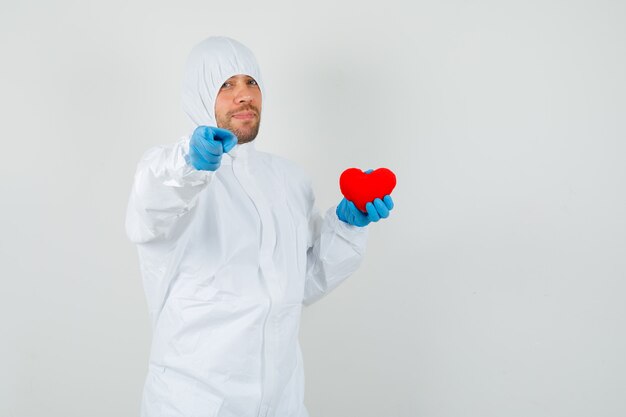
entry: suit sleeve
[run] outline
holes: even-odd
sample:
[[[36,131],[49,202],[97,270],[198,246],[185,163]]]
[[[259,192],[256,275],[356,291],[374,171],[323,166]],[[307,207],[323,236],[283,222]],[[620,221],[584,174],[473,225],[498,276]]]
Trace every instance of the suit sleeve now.
[[[150,149],[144,154],[137,167],[127,209],[125,226],[128,238],[135,243],[145,243],[161,239],[166,239],[180,231],[184,223],[185,215],[196,205],[199,193],[212,181],[215,172],[197,170],[187,163],[189,140],[185,138],[172,145],[161,146]]]
[[[356,271],[360,265],[364,255],[366,246],[368,231],[367,227],[356,227],[339,220],[336,214],[336,206],[330,207],[323,217],[314,205],[314,198],[311,190],[309,196],[308,234],[309,238],[307,256],[306,277],[303,304],[307,306],[317,301],[329,293]]]

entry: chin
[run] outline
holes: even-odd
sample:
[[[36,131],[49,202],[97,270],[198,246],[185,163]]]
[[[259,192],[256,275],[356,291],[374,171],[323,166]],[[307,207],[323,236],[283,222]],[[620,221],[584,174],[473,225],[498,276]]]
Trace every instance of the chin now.
[[[232,130],[238,138],[238,143],[245,143],[253,141],[257,136],[258,134],[258,127],[250,127],[252,128],[244,129],[234,129]]]
[[[245,134],[242,132],[238,134],[237,132],[234,132],[235,134],[238,138],[238,143],[245,143],[253,141],[257,136],[258,135],[255,131],[253,135],[251,132],[246,132]]]
[[[233,120],[228,121],[230,122],[224,123],[217,121],[218,127],[226,129],[231,131],[237,136],[238,140],[238,144],[241,144],[251,142],[257,137],[260,125],[260,121],[256,120],[255,123],[251,123],[251,121],[238,122]]]

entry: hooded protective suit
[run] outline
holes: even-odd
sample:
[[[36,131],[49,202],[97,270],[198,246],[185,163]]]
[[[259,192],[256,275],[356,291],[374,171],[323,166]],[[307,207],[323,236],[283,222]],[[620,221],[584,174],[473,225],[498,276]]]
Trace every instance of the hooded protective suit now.
[[[153,331],[153,340],[141,408],[141,417],[305,417],[303,365],[298,337],[301,308],[319,299],[336,287],[358,268],[365,248],[367,229],[349,225],[339,220],[332,206],[323,218],[315,207],[311,183],[299,168],[287,160],[256,150],[253,142],[237,146],[228,154],[224,154],[218,171],[198,171],[187,163],[189,136],[174,144],[151,149],[142,158],[137,169],[127,211],[126,228],[129,238],[137,244],[142,275]],[[183,86],[183,108],[195,125],[215,126],[215,98],[223,82],[233,75],[244,74],[254,77],[264,94],[263,85],[256,59],[245,46],[229,38],[213,37],[204,41],[193,49],[187,64]]]

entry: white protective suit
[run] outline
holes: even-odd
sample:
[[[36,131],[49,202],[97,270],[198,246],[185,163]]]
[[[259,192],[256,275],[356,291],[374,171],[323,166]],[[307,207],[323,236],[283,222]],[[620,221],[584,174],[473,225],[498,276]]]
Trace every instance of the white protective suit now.
[[[256,150],[253,142],[237,146],[222,158],[221,166],[214,172],[196,170],[186,162],[189,136],[174,144],[151,149],[142,158],[137,169],[127,212],[126,228],[129,239],[137,244],[146,297],[153,330],[153,340],[141,408],[141,417],[305,417],[303,365],[298,337],[301,308],[329,293],[357,269],[364,253],[368,229],[348,225],[337,218],[334,206],[322,217],[315,207],[311,183],[299,168],[285,159]],[[231,76],[241,73],[252,76],[264,91],[258,66],[252,53],[243,45],[229,38],[213,37],[204,41],[193,49],[187,64],[183,86],[183,108],[195,125],[215,126],[214,103],[220,86]]]

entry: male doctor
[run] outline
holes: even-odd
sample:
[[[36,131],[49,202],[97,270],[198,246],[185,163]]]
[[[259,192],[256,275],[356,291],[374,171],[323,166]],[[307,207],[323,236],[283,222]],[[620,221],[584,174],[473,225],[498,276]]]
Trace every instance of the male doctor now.
[[[365,249],[368,223],[387,217],[394,204],[390,196],[368,203],[366,214],[344,199],[322,217],[314,205],[314,197],[310,181],[296,165],[282,158],[256,150],[254,143],[260,124],[264,87],[256,59],[247,47],[227,37],[211,37],[198,44],[191,52],[184,74],[183,108],[196,127],[192,134],[175,144],[153,148],[142,157],[136,172],[127,212],[126,229],[130,240],[137,244],[145,292],[153,330],[153,340],[141,408],[141,417],[308,417],[304,404],[304,373],[298,334],[302,306],[311,304],[330,292],[358,268]]]

